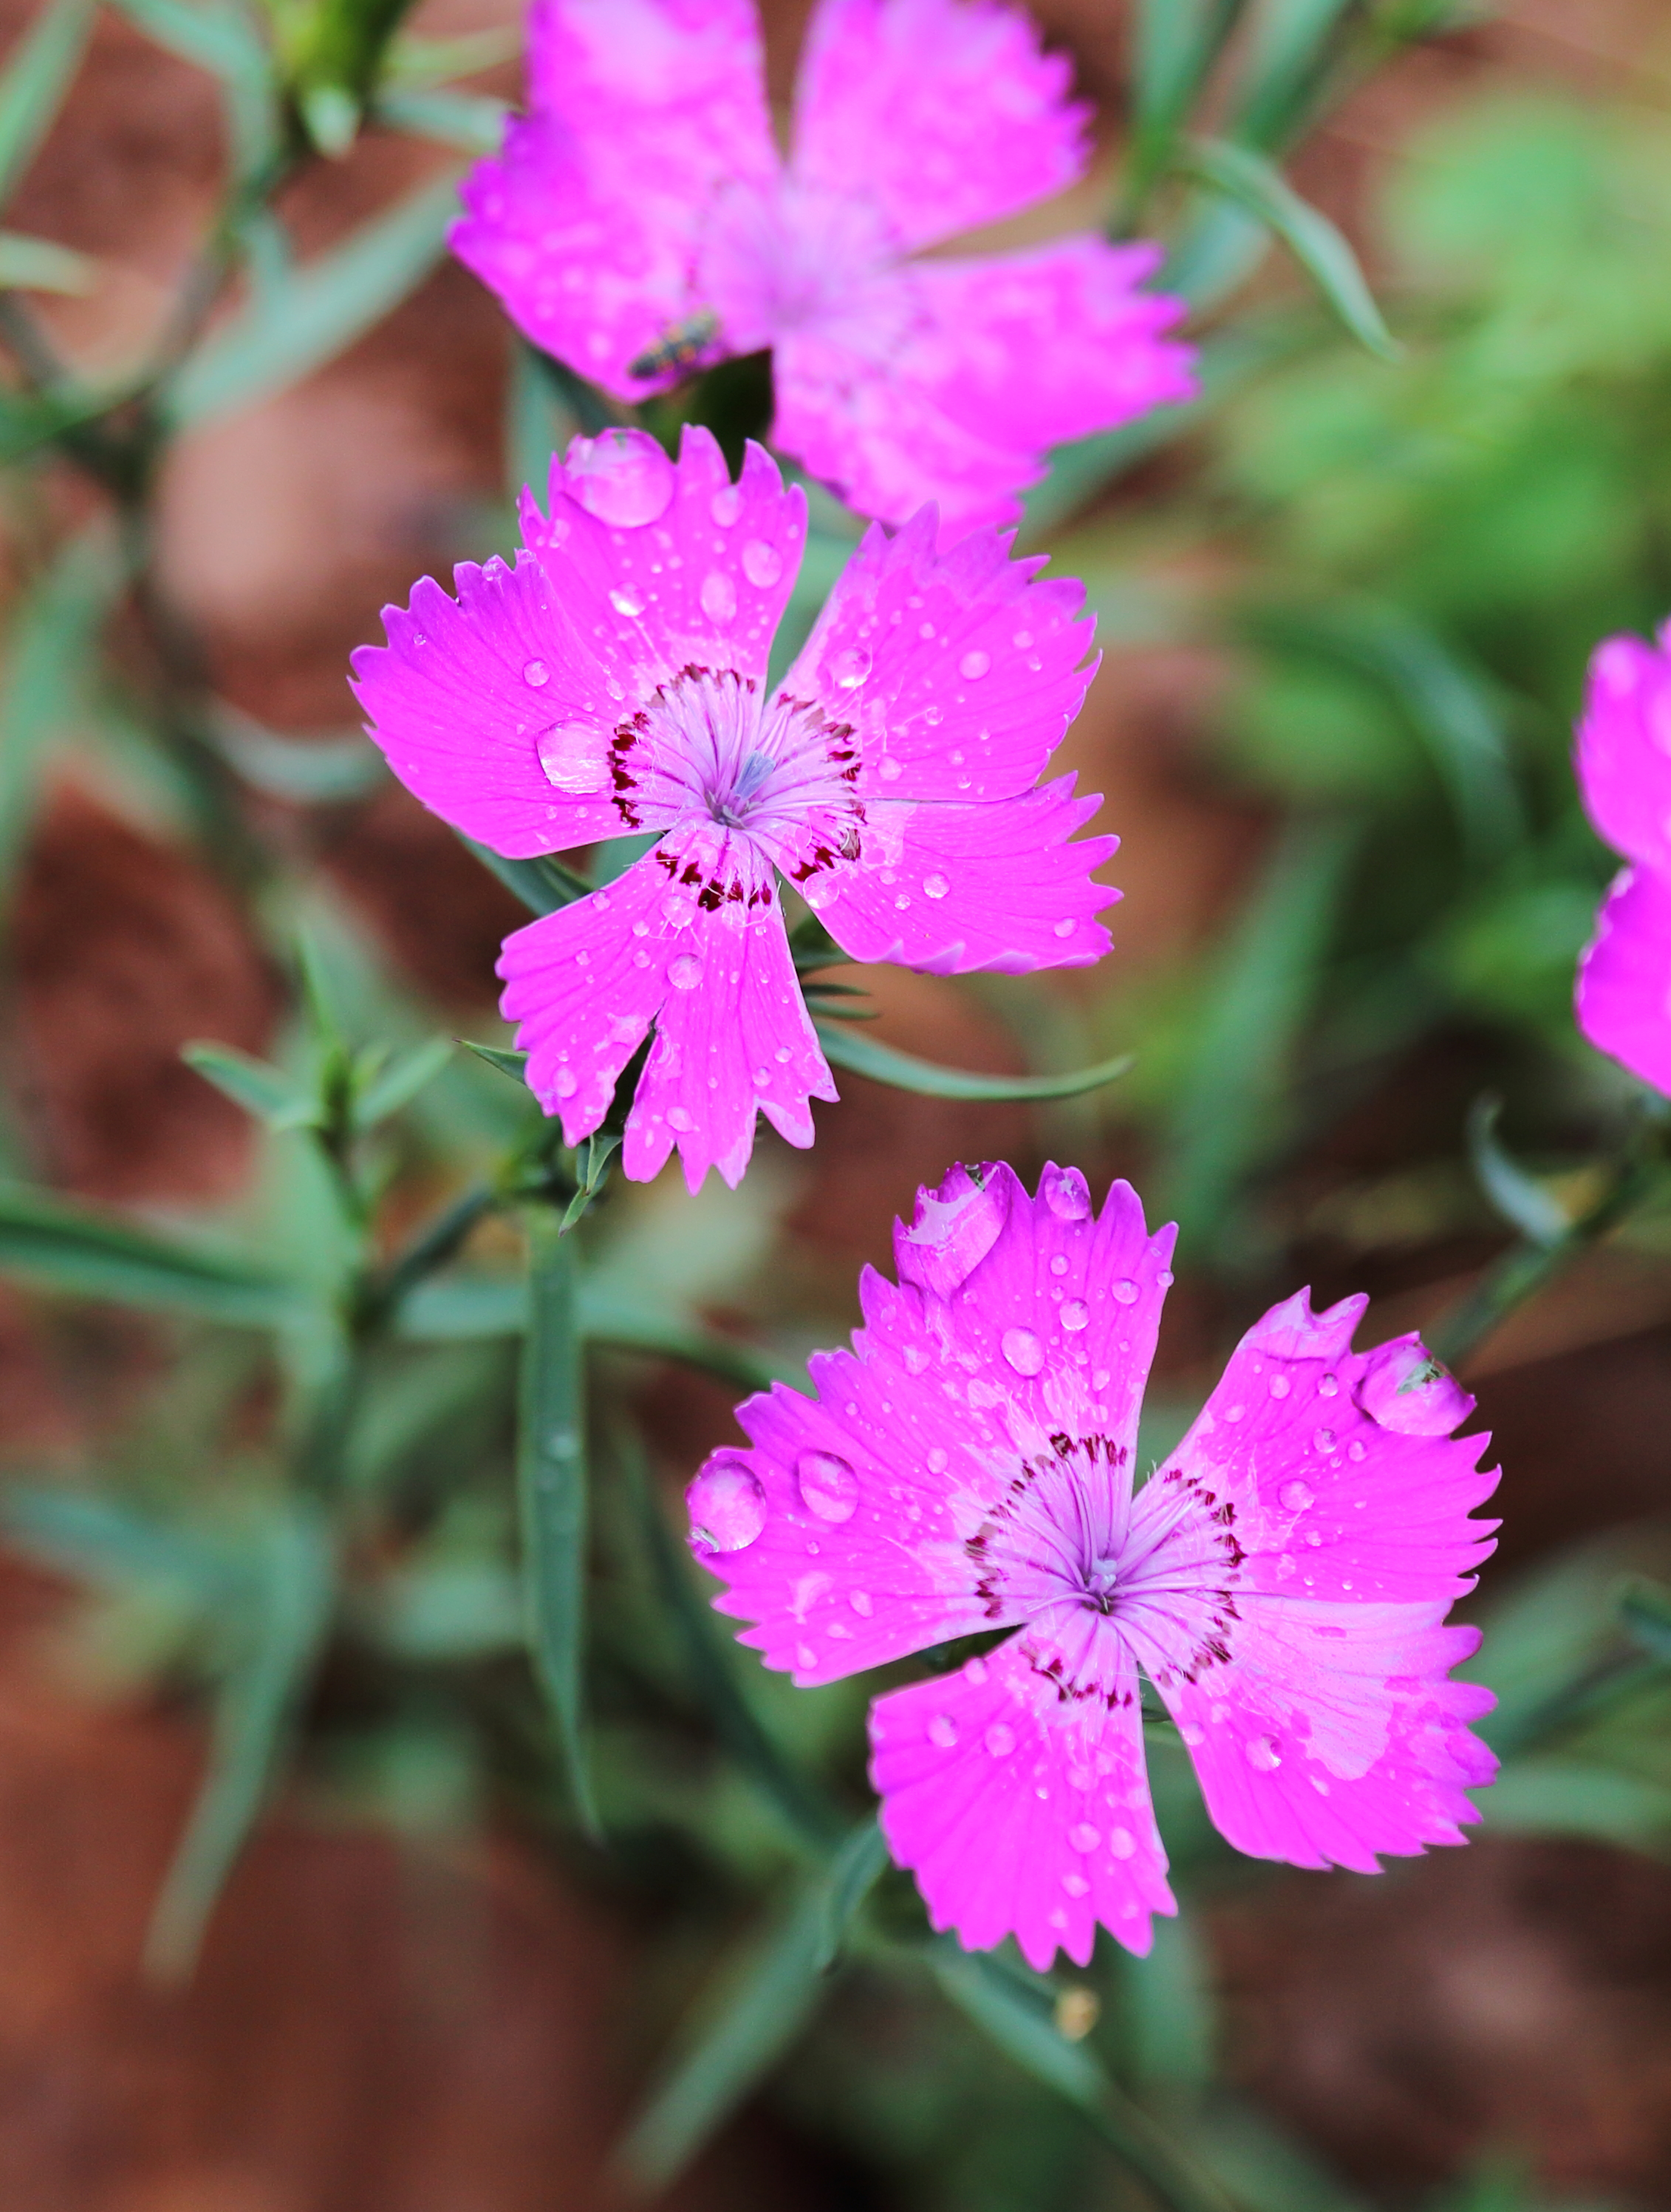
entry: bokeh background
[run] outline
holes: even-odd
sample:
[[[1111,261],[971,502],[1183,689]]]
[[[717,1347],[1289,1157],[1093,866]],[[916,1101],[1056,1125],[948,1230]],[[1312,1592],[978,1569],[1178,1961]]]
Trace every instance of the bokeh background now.
[[[1433,1322],[1511,1239],[1466,1135],[1482,1097],[1541,1193],[1576,1206],[1632,1109],[1632,1085],[1573,1033],[1571,971],[1609,865],[1576,810],[1566,750],[1590,647],[1671,611],[1671,20],[1661,0],[1515,0],[1391,58],[1314,130],[1290,174],[1353,240],[1405,352],[1389,362],[1358,347],[1277,252],[1219,318],[1210,404],[1132,449],[1110,483],[1043,487],[1025,534],[1090,589],[1107,659],[1065,753],[1121,838],[1115,957],[1066,981],[872,976],[881,1036],[936,1060],[1002,1073],[1137,1054],[1122,1085],[1045,1109],[909,1097],[848,1076],[806,1157],[769,1140],[736,1199],[655,1187],[610,1215],[606,1262],[738,1340],[791,1354],[850,1327],[858,1267],[886,1259],[890,1219],[954,1158],[1070,1157],[1184,1224],[1148,1440],[1164,1449],[1250,1316],[1298,1285],[1374,1293],[1371,1337]],[[271,1386],[244,1339],[0,1279],[0,1461],[25,1502],[0,1565],[0,2201],[35,2212],[556,2212],[626,2200],[609,2154],[726,1947],[778,1888],[787,1853],[775,1816],[678,1709],[678,1658],[606,1498],[596,1612],[599,1776],[613,1848],[577,1840],[542,1776],[505,1588],[505,1345],[489,1332],[413,1356],[410,1431],[376,1444],[418,1537],[365,1556],[361,1622],[325,1655],[283,1785],[231,1878],[189,1984],[143,1971],[147,1924],[206,1757],[201,1636],[167,1571],[76,1558],[49,1501],[122,1492],[210,1528],[259,1460]],[[1671,2205],[1671,1689],[1650,1660],[1620,1666],[1619,1592],[1671,1566],[1671,1223],[1648,1208],[1486,1337],[1464,1370],[1503,1461],[1503,1540],[1475,1603],[1512,1760],[1474,1844],[1369,1879],[1255,1869],[1218,1855],[1163,1771],[1163,1805],[1189,1907],[1146,1969],[1102,1954],[1057,2017],[1255,2209],[1649,2207]],[[325,939],[364,1032],[497,1038],[490,968],[516,901],[358,749],[345,661],[416,577],[509,543],[508,490],[544,421],[493,301],[445,262],[335,360],[174,440],[155,489],[155,575],[202,657],[245,819]],[[85,658],[72,607],[40,644],[43,578],[100,503],[72,467],[40,453],[0,479],[0,590],[10,608],[0,757],[7,1171],[154,1224],[234,1223],[279,1244],[295,1196],[253,1122],[179,1058],[195,1038],[283,1057],[295,1026],[271,893],[252,910],[112,696],[52,682]],[[754,2090],[674,2186],[679,2203],[1014,2212],[1152,2202],[1079,2118],[941,2005],[859,1964],[805,2027],[784,2030]],[[227,154],[215,82],[109,10],[5,218],[94,261],[90,289],[33,304],[82,374],[112,373],[155,335],[218,203]],[[287,186],[277,205],[301,256],[324,252],[460,156],[376,127]],[[405,1143],[392,1206],[413,1218],[512,1112],[501,1078],[453,1066]],[[615,1363],[668,1499],[731,1425],[721,1382],[646,1358]],[[853,1697],[791,1693],[739,1670],[740,1693],[862,1811]],[[1112,0],[1039,6],[1120,144],[1130,40]],[[410,28],[433,37],[516,29],[500,0],[425,0]],[[775,88],[787,91],[805,8],[766,9]],[[514,40],[487,40],[474,90],[515,97]]]

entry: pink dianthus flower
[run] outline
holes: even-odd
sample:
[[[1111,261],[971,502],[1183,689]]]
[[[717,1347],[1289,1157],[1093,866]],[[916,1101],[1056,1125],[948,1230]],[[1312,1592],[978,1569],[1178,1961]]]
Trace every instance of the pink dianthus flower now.
[[[783,684],[768,687],[768,653],[802,557],[805,500],[754,445],[735,484],[709,432],[687,428],[678,465],[637,429],[578,441],[551,466],[549,517],[524,493],[525,551],[455,570],[458,599],[424,578],[407,609],[385,609],[388,645],[355,652],[355,688],[373,735],[402,781],[446,821],[500,854],[524,859],[643,832],[657,841],[614,882],[511,934],[498,966],[532,1089],[574,1145],[601,1125],[623,1070],[653,1025],[655,1036],[626,1124],[623,1164],[630,1178],[654,1176],[676,1143],[693,1189],[713,1164],[734,1185],[750,1158],[757,1111],[798,1146],[812,1142],[810,1099],[836,1097],[795,975],[775,882],[781,872],[852,957],[943,973],[1088,964],[1109,948],[1097,914],[1120,896],[1091,877],[1118,840],[1070,838],[1101,802],[1038,777],[1085,696],[1091,629],[1078,584],[1042,580],[990,529],[939,552],[932,509],[890,538],[874,526],[854,552]]]
[[[923,249],[1006,218],[1078,180],[1086,168],[1086,108],[1068,100],[1066,60],[1044,54],[1026,16],[993,0],[821,0],[806,37],[787,160],[772,138],[755,0],[536,0],[530,22],[531,116],[510,125],[502,154],[471,173],[452,244],[531,339],[623,399],[640,401],[702,363],[772,349],[777,444],[865,514],[900,523],[931,498],[956,526],[1013,519],[1048,448],[1193,395],[1190,349],[1161,337],[1185,313],[1183,302],[1137,289],[1160,262],[1160,248],[1078,233],[1024,250],[918,258]]]
[[[1300,1865],[1377,1870],[1376,1856],[1455,1843],[1496,1762],[1466,1725],[1494,1703],[1489,1691],[1446,1678],[1478,1645],[1477,1630],[1443,1625],[1498,1525],[1467,1517],[1497,1479],[1477,1469],[1486,1438],[1449,1439],[1474,1404],[1410,1336],[1353,1353],[1361,1297],[1315,1316],[1303,1292],[1271,1310],[1244,1337],[1189,1432],[1140,1489],[1133,1488],[1139,1408],[1166,1286],[1174,1231],[1148,1236],[1136,1194],[1116,1182],[1099,1218],[1079,1172],[1047,1166],[1036,1199],[1005,1164],[953,1170],[896,1232],[898,1286],[866,1270],[854,1348],[814,1356],[811,1399],[779,1385],[738,1409],[753,1448],[711,1456],[689,1491],[695,1556],[728,1586],[717,1607],[754,1625],[739,1638],[802,1685],[822,1684],[978,1632],[1013,1632],[957,1671],[888,1692],[871,1710],[872,1773],[891,1853],[915,1873],[934,1924],[981,1948],[1013,1934],[1031,1965],[1046,1968],[1059,1947],[1085,1965],[1099,1923],[1136,1953],[1148,1949],[1152,1912],[1175,1911],[1146,1780],[1139,1669],[1148,1675],[1188,1748],[1213,1821],[1241,1850]]]
[[[1625,635],[1606,641],[1592,658],[1584,711],[1578,726],[1575,763],[1581,794],[1597,833],[1630,863],[1616,878],[1598,914],[1595,933],[1580,959],[1575,999],[1577,1023],[1589,1041],[1664,1094],[1671,1095],[1671,623],[1654,645]]]

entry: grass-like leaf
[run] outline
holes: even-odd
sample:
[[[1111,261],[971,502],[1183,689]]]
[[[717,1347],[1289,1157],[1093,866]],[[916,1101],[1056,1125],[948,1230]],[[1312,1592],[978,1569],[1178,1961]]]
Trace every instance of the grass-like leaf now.
[[[814,1021],[820,1042],[829,1062],[893,1087],[927,1096],[967,1100],[1004,1102],[1069,1098],[1097,1089],[1127,1073],[1133,1063],[1132,1054],[1123,1053],[1091,1067],[1061,1073],[1024,1077],[988,1074],[944,1066],[899,1050],[863,1033]]]
[[[121,564],[113,542],[97,526],[70,541],[23,599],[13,621],[0,706],[0,884],[7,879],[33,822],[40,763],[50,745],[72,724],[82,702],[92,640],[121,582]]]
[[[0,1182],[0,1273],[17,1275],[55,1290],[146,1308],[194,1316],[232,1326],[281,1329],[301,1318],[304,1302],[296,1286],[241,1254],[179,1243],[27,1186]]]
[[[21,233],[0,230],[0,289],[41,290],[74,295],[91,292],[98,279],[98,264],[89,257],[49,240]]]
[[[22,40],[0,81],[0,204],[10,196],[52,125],[80,63],[95,14],[94,0],[52,0]]]
[[[355,1126],[362,1130],[371,1130],[404,1108],[441,1073],[452,1057],[456,1046],[453,1039],[439,1036],[427,1040],[397,1057],[363,1090],[354,1105]]]
[[[1512,1158],[1496,1133],[1503,1105],[1500,1097],[1486,1096],[1476,1100],[1467,1120],[1467,1139],[1471,1162],[1480,1187],[1496,1211],[1531,1243],[1546,1248],[1559,1243],[1571,1227],[1568,1214],[1549,1192]]]
[[[510,111],[507,102],[491,96],[441,88],[396,87],[386,88],[377,95],[374,108],[379,122],[388,127],[477,156],[491,155],[498,151]]]
[[[252,1115],[274,1129],[291,1129],[317,1125],[323,1116],[319,1103],[281,1068],[237,1048],[211,1041],[197,1041],[182,1047],[181,1058],[207,1081]]]

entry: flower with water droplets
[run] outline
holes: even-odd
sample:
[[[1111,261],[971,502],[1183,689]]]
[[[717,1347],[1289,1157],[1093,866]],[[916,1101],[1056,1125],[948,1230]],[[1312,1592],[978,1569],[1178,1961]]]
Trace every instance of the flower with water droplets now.
[[[751,1625],[739,1638],[803,1685],[820,1684],[962,1638],[1006,1632],[951,1673],[888,1692],[871,1710],[872,1772],[891,1852],[917,1875],[934,1924],[981,1948],[1012,1935],[1039,1969],[1060,1949],[1086,1964],[1099,1923],[1133,1952],[1148,1949],[1151,1914],[1174,1911],[1145,1774],[1139,1669],[1176,1723],[1216,1826],[1241,1850],[1300,1865],[1376,1870],[1377,1856],[1455,1843],[1496,1762],[1467,1725],[1492,1705],[1489,1691],[1448,1679],[1480,1637],[1444,1620],[1491,1547],[1492,1523],[1469,1517],[1497,1479],[1478,1469],[1485,1437],[1451,1438],[1473,1404],[1412,1336],[1355,1353],[1361,1297],[1316,1315],[1303,1292],[1268,1312],[1243,1338],[1188,1433],[1142,1486],[1133,1486],[1139,1414],[1166,1285],[1173,1232],[1149,1236],[1135,1193],[1116,1182],[1099,1216],[1079,1172],[1048,1166],[1034,1198],[1006,1164],[955,1170],[896,1233],[898,1285],[867,1270],[853,1349],[814,1356],[811,1399],[779,1384],[738,1409],[750,1447],[716,1453],[690,1486],[692,1549],[726,1587],[717,1607]]]
[[[1574,999],[1578,1025],[1592,1043],[1662,1093],[1671,1096],[1671,623],[1653,645],[1625,635],[1606,641],[1593,656],[1583,714],[1577,727],[1575,767],[1585,807],[1598,834],[1628,862],[1613,884],[1597,916],[1595,931],[1580,961]]]
[[[1109,947],[1097,914],[1119,895],[1092,878],[1118,841],[1072,837],[1100,803],[1038,777],[1085,696],[1091,628],[1077,584],[1042,580],[989,529],[940,552],[931,513],[890,538],[873,527],[835,586],[811,636],[780,685],[768,684],[768,653],[801,561],[805,501],[756,446],[734,484],[709,433],[688,428],[678,463],[638,429],[577,441],[551,470],[549,514],[525,494],[523,553],[456,571],[457,600],[425,578],[405,610],[384,611],[389,644],[355,654],[356,688],[373,734],[403,781],[454,828],[501,854],[525,859],[626,836],[651,836],[653,846],[610,884],[507,938],[498,969],[532,1090],[573,1145],[601,1126],[627,1064],[654,1030],[625,1127],[624,1171],[647,1179],[677,1145],[693,1188],[713,1164],[733,1184],[747,1165],[759,1111],[793,1145],[811,1143],[811,1099],[836,1095],[799,990],[775,886],[782,877],[853,957],[943,973],[1088,964]]]
[[[956,525],[1012,519],[1047,449],[1193,395],[1190,349],[1164,338],[1184,304],[1139,289],[1162,258],[1152,244],[1114,245],[1085,230],[1019,250],[922,253],[1003,220],[1075,183],[1088,165],[1087,109],[1067,98],[1068,64],[1044,52],[1025,14],[993,0],[820,0],[806,37],[786,158],[772,136],[755,0],[537,0],[530,21],[531,112],[467,180],[452,244],[530,338],[623,400],[638,401],[718,359],[772,349],[776,442],[865,514],[900,523],[931,498]],[[986,647],[969,648],[969,677]]]

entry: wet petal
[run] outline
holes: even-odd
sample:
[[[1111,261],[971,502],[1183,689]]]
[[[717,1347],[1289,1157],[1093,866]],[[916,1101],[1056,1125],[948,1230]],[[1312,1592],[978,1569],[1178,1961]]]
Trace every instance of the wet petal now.
[[[1576,1013],[1579,1028],[1591,1043],[1658,1090],[1671,1097],[1671,877],[1647,868],[1625,868],[1615,880],[1599,912],[1595,933],[1580,961],[1576,989]]]
[[[1627,635],[1604,641],[1591,660],[1583,714],[1577,727],[1575,765],[1584,804],[1598,832],[1621,856],[1651,868],[1671,872],[1671,640],[1663,637],[1656,646]]]

